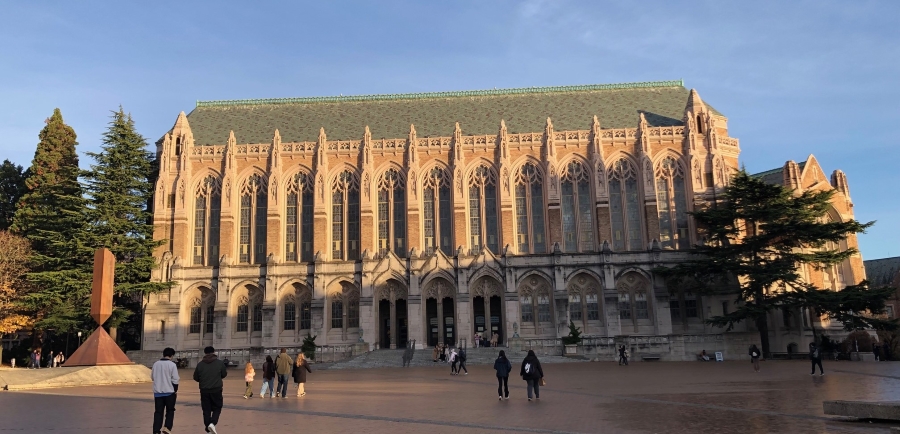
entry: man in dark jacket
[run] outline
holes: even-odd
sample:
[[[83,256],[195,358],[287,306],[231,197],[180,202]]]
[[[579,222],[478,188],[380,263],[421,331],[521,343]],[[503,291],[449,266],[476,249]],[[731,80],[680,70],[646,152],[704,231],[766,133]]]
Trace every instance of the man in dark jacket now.
[[[539,399],[539,388],[541,380],[544,375],[540,363],[533,350],[529,350],[525,358],[522,363],[520,374],[527,383],[527,392],[528,400],[532,401],[532,388],[534,391],[534,395],[535,399]]]
[[[820,376],[824,376],[823,366],[822,368],[821,352],[817,345],[814,342],[809,344],[809,356],[811,361],[812,369],[810,375],[814,375],[816,366],[819,368]]]
[[[223,404],[223,383],[222,379],[227,376],[226,366],[222,361],[218,359],[215,350],[212,346],[208,346],[204,350],[205,357],[197,364],[192,378],[199,383],[200,394],[201,398],[201,407],[203,414],[204,424],[206,431],[213,434],[217,434],[216,426]]]
[[[502,349],[499,353],[499,357],[495,360],[494,367],[498,380],[498,399],[509,399],[508,378],[512,368],[511,363],[507,358],[504,351]]]

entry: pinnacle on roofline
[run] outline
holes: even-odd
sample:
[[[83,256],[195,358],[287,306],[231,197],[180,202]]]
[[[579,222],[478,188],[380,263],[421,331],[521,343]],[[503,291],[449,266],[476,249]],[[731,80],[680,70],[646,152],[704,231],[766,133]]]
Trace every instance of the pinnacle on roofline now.
[[[484,90],[454,91],[394,94],[381,94],[346,96],[283,98],[228,100],[196,101],[196,107],[211,107],[290,104],[301,104],[331,102],[350,102],[402,100],[459,97],[468,97],[525,94],[538,94],[583,91],[634,89],[670,87],[684,87],[683,79],[678,80],[586,85],[515,88]]]

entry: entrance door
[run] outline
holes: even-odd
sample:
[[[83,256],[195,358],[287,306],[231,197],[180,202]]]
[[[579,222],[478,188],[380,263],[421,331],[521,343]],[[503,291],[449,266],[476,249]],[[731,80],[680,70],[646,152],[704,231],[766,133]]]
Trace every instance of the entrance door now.
[[[379,301],[379,342],[382,349],[390,348],[390,341],[391,325],[390,321],[391,317],[390,312],[390,302],[383,299]]]
[[[502,312],[502,299],[497,296],[492,296],[490,299],[490,320],[491,334],[496,333],[498,334],[498,346],[503,343]]]
[[[437,300],[433,298],[428,298],[426,302],[427,346],[435,347],[438,343],[439,330],[437,306]]]
[[[443,299],[442,305],[443,305],[444,328],[443,335],[443,339],[444,343],[451,346],[455,346],[456,338],[455,334],[456,330],[455,323],[455,306],[454,299],[448,297]]]
[[[404,348],[407,346],[408,336],[408,322],[407,303],[405,299],[396,300],[396,312],[398,336],[397,348]]]
[[[479,333],[483,337],[485,336],[486,324],[486,319],[484,301],[484,297],[478,296],[473,298],[473,302],[472,302],[474,314],[475,324],[474,328],[476,333]]]

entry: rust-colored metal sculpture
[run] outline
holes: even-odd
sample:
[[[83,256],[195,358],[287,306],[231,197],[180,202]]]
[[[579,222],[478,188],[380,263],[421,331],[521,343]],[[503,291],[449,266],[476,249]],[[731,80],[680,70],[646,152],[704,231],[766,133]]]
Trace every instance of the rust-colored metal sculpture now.
[[[114,290],[115,257],[108,249],[102,248],[95,251],[91,304],[91,316],[98,323],[98,327],[82,345],[65,361],[64,366],[88,366],[133,364],[106,331],[102,326],[108,320],[112,313],[112,301]]]

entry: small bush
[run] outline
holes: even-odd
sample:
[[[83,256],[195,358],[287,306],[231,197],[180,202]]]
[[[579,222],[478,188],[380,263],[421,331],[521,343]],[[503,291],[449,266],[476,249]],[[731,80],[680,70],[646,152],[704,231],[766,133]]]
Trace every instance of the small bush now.
[[[565,345],[577,345],[582,341],[580,328],[577,328],[574,324],[574,322],[570,322],[569,327],[569,335],[562,337],[562,343]]]
[[[312,337],[309,333],[303,340],[301,346],[301,350],[306,358],[310,360],[315,360],[316,351],[317,345],[315,342],[317,335]]]

